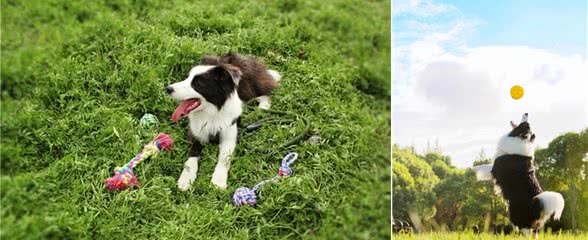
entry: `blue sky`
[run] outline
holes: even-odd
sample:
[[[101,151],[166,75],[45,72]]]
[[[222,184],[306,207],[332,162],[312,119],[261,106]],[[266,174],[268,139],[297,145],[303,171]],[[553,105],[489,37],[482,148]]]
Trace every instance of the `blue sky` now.
[[[463,19],[476,25],[476,31],[465,37],[470,45],[474,47],[488,45],[524,45],[544,49],[549,49],[564,55],[581,53],[586,58],[587,46],[587,1],[581,0],[556,1],[550,0],[508,0],[486,1],[455,0],[457,1],[443,1],[439,4],[445,4],[450,8],[443,14],[428,16],[417,16],[410,14],[401,14],[393,18],[394,25],[393,30],[397,29],[406,30],[409,26],[407,22],[419,20],[424,23],[442,25],[450,24],[457,19]],[[405,2],[397,0],[393,3],[400,3]]]
[[[472,36],[470,43],[475,46],[490,45],[524,45],[544,49],[550,49],[562,54],[581,53],[586,54],[587,5],[585,0],[558,1],[548,0],[519,1],[503,0],[501,1],[456,1],[451,3],[458,8],[466,18],[480,19],[480,24],[477,33]]]
[[[394,0],[392,25],[393,37],[393,80],[392,85],[393,123],[393,141],[402,146],[414,145],[416,149],[424,149],[427,143],[438,141],[444,153],[450,155],[458,167],[469,167],[481,150],[491,157],[500,134],[508,130],[508,121],[520,119],[522,112],[530,112],[530,121],[538,133],[537,147],[545,147],[549,141],[561,133],[581,130],[588,127],[588,87],[587,36],[587,4],[585,0],[565,1],[530,0],[472,1]],[[525,96],[520,100],[512,100],[507,93],[514,84],[521,84],[525,89]]]

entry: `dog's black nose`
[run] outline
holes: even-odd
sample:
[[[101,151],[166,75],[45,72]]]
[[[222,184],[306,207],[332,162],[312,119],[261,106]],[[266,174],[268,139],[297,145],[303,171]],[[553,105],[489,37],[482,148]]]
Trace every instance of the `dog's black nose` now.
[[[173,88],[168,86],[167,88],[166,86],[166,91],[168,94],[172,94],[174,91],[174,89]]]

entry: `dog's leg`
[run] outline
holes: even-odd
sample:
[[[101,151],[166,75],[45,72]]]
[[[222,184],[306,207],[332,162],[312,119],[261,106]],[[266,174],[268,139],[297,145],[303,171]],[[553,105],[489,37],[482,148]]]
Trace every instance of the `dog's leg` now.
[[[268,75],[269,73],[276,82],[280,82],[282,78],[281,74],[278,72],[274,70],[268,70]]]
[[[258,107],[262,109],[267,110],[271,107],[271,100],[270,96],[265,95],[256,98],[259,102],[259,103]],[[267,70],[268,74],[272,77],[274,81],[279,82],[281,81],[282,77],[279,72],[278,72],[274,70]]]
[[[199,141],[194,141],[192,145],[188,154],[188,160],[184,163],[184,167],[182,172],[178,180],[178,188],[183,191],[190,189],[192,182],[196,179],[197,175],[198,165],[198,161],[200,160],[201,154],[203,147]]]
[[[230,159],[233,152],[236,146],[237,140],[237,127],[235,123],[220,133],[220,140],[218,160],[215,170],[213,174],[211,182],[218,187],[222,189],[226,189],[227,185],[228,172],[230,167]]]
[[[535,235],[535,240],[539,240],[539,229],[536,229],[535,232],[534,237]]]
[[[258,107],[262,109],[266,110],[270,109],[271,105],[271,98],[268,96],[261,96],[257,98],[256,98],[259,102],[259,103]]]
[[[525,236],[529,238],[527,239],[531,239],[531,237],[532,229],[524,228],[522,228],[521,231],[524,235]]]

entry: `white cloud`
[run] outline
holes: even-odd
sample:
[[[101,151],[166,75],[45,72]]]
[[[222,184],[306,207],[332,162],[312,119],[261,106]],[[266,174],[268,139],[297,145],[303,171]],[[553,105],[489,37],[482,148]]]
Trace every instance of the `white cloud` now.
[[[415,74],[423,69],[432,59],[443,60],[441,59],[451,60],[456,57],[446,52],[450,49],[458,52],[463,51],[466,47],[463,40],[463,35],[468,35],[475,31],[476,21],[460,20],[446,26],[435,26],[431,24],[424,24],[424,27],[416,28],[409,27],[408,29],[401,32],[395,31],[393,37],[395,42],[393,50],[393,76],[394,82],[393,93],[394,97],[397,93],[402,92],[414,82]],[[419,25],[416,23],[410,23],[410,25]],[[407,42],[404,44],[398,44],[398,42]],[[420,37],[413,40],[416,35]]]
[[[530,121],[536,130],[538,145],[544,146],[557,135],[567,131],[578,131],[588,126],[588,105],[587,98],[588,86],[587,61],[577,56],[565,57],[539,49],[524,47],[512,47],[495,46],[468,49],[465,54],[460,56],[432,58],[427,62],[423,62],[424,67],[415,71],[414,84],[393,99],[395,142],[404,145],[415,144],[422,149],[428,140],[438,138],[442,149],[454,158],[454,163],[461,167],[469,166],[483,147],[488,155],[493,155],[494,144],[500,135],[509,130],[508,121],[513,120],[518,121],[522,113],[526,112],[530,113]],[[509,88],[518,83],[525,88],[525,96],[517,101],[510,99]]]

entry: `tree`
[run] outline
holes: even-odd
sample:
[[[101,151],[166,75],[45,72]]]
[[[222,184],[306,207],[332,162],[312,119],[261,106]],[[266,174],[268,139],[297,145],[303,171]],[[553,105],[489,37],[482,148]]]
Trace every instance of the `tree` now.
[[[433,217],[436,211],[434,206],[435,194],[433,190],[439,181],[439,179],[434,173],[431,167],[426,161],[415,154],[410,148],[401,149],[394,144],[393,149],[393,210],[394,218],[401,219],[409,219],[409,211],[414,210],[422,219],[427,220]]]
[[[550,142],[547,148],[537,150],[535,154],[535,162],[538,169],[537,174],[540,181],[543,185],[543,190],[562,192],[566,201],[566,207],[561,221],[575,232],[577,228],[584,229],[588,229],[588,213],[586,212],[588,208],[588,195],[584,193],[587,191],[585,174],[588,168],[582,160],[585,155],[588,151],[588,128],[579,133],[572,132],[563,134],[557,137]]]
[[[448,167],[445,167],[449,170],[444,173],[444,177],[439,184],[435,187],[435,191],[437,198],[435,204],[437,211],[435,218],[436,222],[446,226],[451,230],[460,230],[463,226],[467,225],[468,219],[461,214],[464,203],[467,200],[469,192],[467,191],[468,185],[467,179],[464,176],[465,170],[460,170]]]

